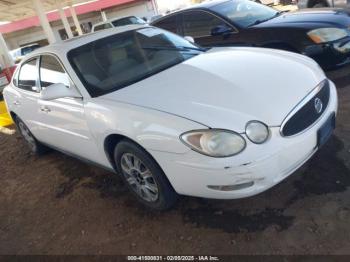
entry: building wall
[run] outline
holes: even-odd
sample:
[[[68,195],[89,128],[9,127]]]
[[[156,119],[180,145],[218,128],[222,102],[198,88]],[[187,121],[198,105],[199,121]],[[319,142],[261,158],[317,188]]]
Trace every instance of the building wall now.
[[[150,1],[147,1],[143,3],[134,4],[131,6],[125,6],[117,7],[105,10],[108,19],[116,17],[130,16],[133,15],[138,16],[142,18],[143,17],[149,18],[153,16],[155,12],[152,5]],[[98,22],[103,21],[100,18],[99,21],[95,21]]]
[[[28,44],[34,43],[36,42],[47,43],[45,34],[40,26],[6,34],[3,35],[9,49],[12,50]],[[140,2],[132,4],[120,6],[103,10],[106,14],[107,18],[120,17],[132,15],[149,18],[154,15],[154,11],[152,5],[150,1],[140,1]],[[101,13],[96,11],[82,15],[79,15],[78,18],[80,23],[86,23],[90,22],[93,24],[102,21]],[[50,23],[53,29],[56,39],[61,39],[58,31],[64,28],[61,20]],[[74,25],[72,18],[67,18],[71,26],[75,26]]]

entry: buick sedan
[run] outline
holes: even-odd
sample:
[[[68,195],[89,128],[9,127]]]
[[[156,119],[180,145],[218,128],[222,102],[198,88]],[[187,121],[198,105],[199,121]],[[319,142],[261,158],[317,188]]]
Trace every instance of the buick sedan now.
[[[147,207],[160,210],[172,207],[180,194],[206,198],[231,199],[253,196],[270,188],[289,176],[314,154],[329,138],[334,128],[337,108],[337,95],[335,86],[313,60],[297,54],[270,49],[248,48],[223,48],[203,49],[176,35],[154,27],[136,25],[105,30],[61,43],[54,44],[31,53],[19,66],[10,85],[5,88],[4,95],[8,109],[20,132],[34,153],[40,154],[51,148],[101,166],[119,174],[136,198]]]

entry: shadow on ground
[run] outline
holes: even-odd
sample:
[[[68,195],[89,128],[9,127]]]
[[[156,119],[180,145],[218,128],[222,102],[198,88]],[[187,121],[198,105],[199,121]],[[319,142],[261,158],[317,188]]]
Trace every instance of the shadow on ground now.
[[[184,222],[192,224],[198,227],[217,229],[230,233],[245,232],[255,232],[262,231],[271,226],[275,226],[280,231],[285,230],[293,224],[294,216],[285,215],[285,211],[294,203],[301,199],[314,196],[345,191],[350,185],[350,171],[336,154],[344,148],[343,142],[334,135],[330,140],[304,167],[302,172],[298,172],[271,190],[257,196],[242,200],[221,201],[209,200],[187,197],[182,197],[176,209],[181,212]],[[118,198],[128,193],[125,186],[117,175],[99,170],[61,154],[57,166],[63,176],[67,177],[67,181],[60,184],[56,193],[56,198],[63,198],[70,194],[78,187],[83,187],[98,191],[101,198]],[[151,218],[157,216],[161,216],[161,213],[146,211],[132,199],[128,197],[123,200],[125,205],[135,209],[135,215]],[[250,207],[253,202],[259,203],[260,201],[273,203],[277,203],[278,208],[271,204],[262,204],[263,208]],[[289,191],[289,194],[278,194],[279,191],[285,192]],[[241,203],[249,208],[242,210]]]

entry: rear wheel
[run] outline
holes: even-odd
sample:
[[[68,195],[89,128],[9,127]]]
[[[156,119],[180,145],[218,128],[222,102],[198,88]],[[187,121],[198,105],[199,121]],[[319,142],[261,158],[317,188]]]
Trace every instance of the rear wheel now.
[[[176,203],[178,196],[172,187],[162,170],[153,158],[143,149],[131,141],[125,140],[122,141],[116,146],[114,154],[114,159],[120,174],[130,190],[137,199],[140,202],[147,207],[156,210],[165,210],[171,208]]]
[[[29,129],[22,120],[17,117],[16,116],[15,121],[16,125],[21,135],[25,140],[30,149],[33,154],[40,155],[46,152],[47,152],[48,148],[40,143],[33,135]]]

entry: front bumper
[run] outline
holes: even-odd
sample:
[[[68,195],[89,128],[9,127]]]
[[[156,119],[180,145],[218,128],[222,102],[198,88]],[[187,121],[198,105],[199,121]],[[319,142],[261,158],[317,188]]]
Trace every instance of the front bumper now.
[[[330,43],[321,44],[317,45],[311,45],[306,47],[302,53],[307,56],[313,58],[322,68],[327,70],[336,68],[350,63],[350,35],[349,37]]]
[[[329,103],[326,110],[321,118],[311,127],[302,133],[296,136],[287,138],[280,136],[280,127],[272,127],[270,140],[262,145],[257,145],[252,143],[247,139],[247,147],[241,154],[227,158],[213,158],[202,155],[193,151],[183,154],[177,154],[155,151],[150,152],[162,168],[176,192],[183,195],[188,195],[207,198],[224,199],[231,199],[242,198],[252,196],[262,192],[272,187],[290,175],[308,160],[317,150],[317,132],[322,125],[326,122],[330,115],[337,111],[338,101],[335,86],[331,83],[331,94]],[[251,185],[244,188],[238,186],[236,190],[224,191],[209,188],[208,186],[222,186],[243,185]]]

